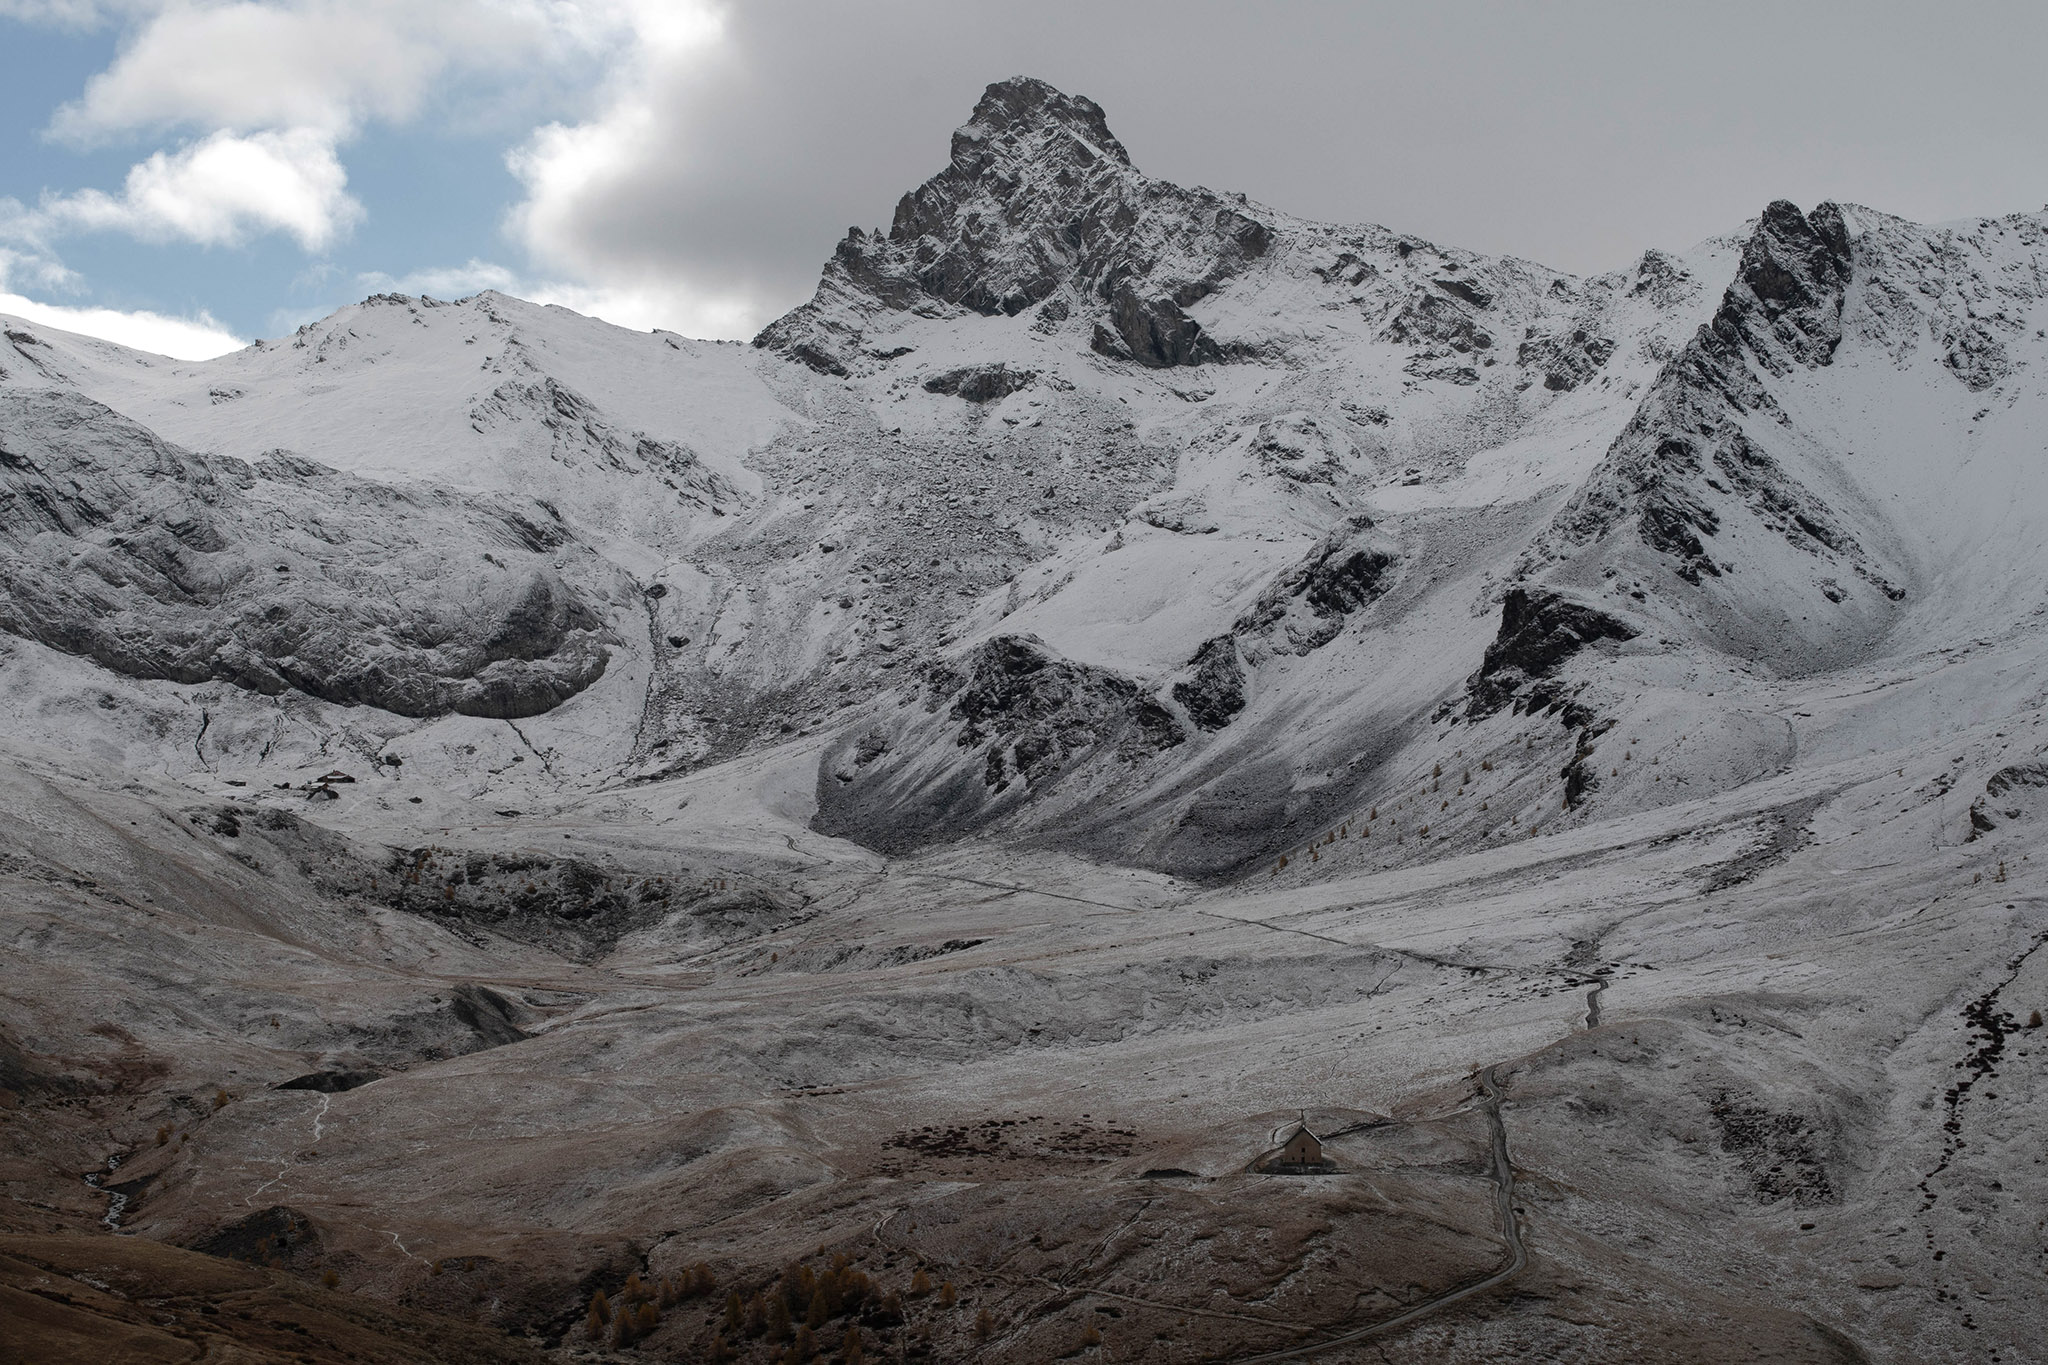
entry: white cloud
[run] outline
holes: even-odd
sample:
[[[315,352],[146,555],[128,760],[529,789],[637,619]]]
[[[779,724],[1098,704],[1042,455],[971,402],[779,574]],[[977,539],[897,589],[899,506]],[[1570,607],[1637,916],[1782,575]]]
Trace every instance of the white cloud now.
[[[537,68],[591,59],[633,39],[628,0],[147,0],[0,0],[0,16],[78,26],[121,22],[128,30],[116,59],[52,118],[52,134],[82,144],[152,130],[191,128],[201,136],[175,149],[160,150],[132,168],[119,196],[95,189],[46,197],[39,211],[42,238],[78,229],[123,230],[146,240],[230,244],[267,231],[289,234],[309,253],[323,252],[365,214],[348,192],[339,150],[370,121],[404,124],[417,119],[429,99],[460,76],[531,77]]]
[[[0,291],[24,282],[41,289],[68,289],[77,287],[78,277],[40,243],[32,230],[32,218],[15,200],[0,200],[0,240],[11,241],[13,246],[0,246]]]
[[[464,298],[489,289],[545,305],[560,306],[622,326],[640,330],[667,329],[708,336],[740,336],[756,329],[755,302],[749,295],[712,295],[675,279],[650,278],[634,283],[594,285],[561,280],[532,279],[500,264],[473,258],[461,266],[428,268],[397,276],[379,271],[357,275],[356,287],[366,292],[428,295],[444,299]],[[278,319],[291,318],[291,326],[324,314],[279,314]]]
[[[473,258],[462,266],[430,268],[414,271],[402,276],[395,276],[382,272],[370,272],[357,276],[357,285],[372,292],[381,292],[429,295],[445,299],[464,297],[487,290],[514,293],[520,289],[518,277],[511,270],[497,264]]]
[[[0,292],[0,312],[33,323],[107,340],[137,349],[186,360],[206,360],[241,348],[246,344],[203,310],[195,317],[173,317],[153,312],[71,307],[40,303],[17,294]]]
[[[156,152],[132,167],[121,189],[48,194],[31,210],[0,204],[0,240],[62,275],[51,243],[72,231],[120,231],[144,240],[230,246],[264,233],[285,233],[312,255],[326,252],[366,214],[348,187],[344,148],[370,122],[400,125],[470,107],[510,91],[580,87],[587,115],[538,127],[507,159],[526,191],[505,225],[528,259],[521,271],[474,259],[459,267],[361,279],[370,288],[454,296],[492,287],[637,327],[663,326],[702,335],[747,335],[763,320],[756,283],[677,252],[645,211],[649,180],[687,192],[717,170],[707,161],[680,177],[672,164],[686,151],[711,71],[732,55],[720,0],[40,0],[0,0],[0,18],[123,29],[119,53],[51,123],[52,134],[80,144],[175,129],[191,129],[192,140]]]
[[[759,328],[759,302],[748,293],[710,294],[686,281],[653,279],[604,285],[588,285],[569,282],[540,282],[513,292],[538,304],[561,306],[620,326],[640,330],[666,329],[690,336],[736,338],[750,335]]]
[[[241,136],[223,130],[172,153],[159,152],[131,169],[119,198],[94,189],[44,199],[36,213],[47,231],[75,228],[123,231],[146,240],[183,240],[208,245],[235,245],[254,233],[277,231],[292,235],[308,252],[321,252],[364,216],[361,205],[346,192],[347,177],[330,134],[315,129],[299,128]]]
[[[542,303],[558,303],[628,327],[669,327],[697,335],[741,335],[758,324],[759,303],[744,289],[707,290],[664,262],[618,249],[605,233],[603,220],[654,170],[682,154],[673,104],[678,92],[690,89],[725,53],[725,9],[703,0],[637,0],[622,7],[633,40],[611,67],[593,116],[581,122],[545,124],[507,158],[509,167],[526,187],[526,198],[508,214],[507,230],[551,281],[537,286],[526,295]]]
[[[617,0],[216,0],[141,0],[139,25],[109,68],[90,79],[82,97],[57,112],[51,131],[84,142],[138,129],[184,126],[242,131],[287,127],[324,129],[340,139],[372,119],[402,124],[416,117],[438,83],[459,72],[513,72],[599,49],[620,30]]]
[[[134,4],[103,3],[99,0],[0,0],[0,17],[24,22],[68,29],[90,29],[101,25],[121,12],[135,8]]]

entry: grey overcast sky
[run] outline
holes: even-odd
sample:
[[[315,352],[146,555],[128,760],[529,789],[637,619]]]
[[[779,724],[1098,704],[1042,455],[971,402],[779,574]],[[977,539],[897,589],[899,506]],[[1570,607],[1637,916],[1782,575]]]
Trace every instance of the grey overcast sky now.
[[[1235,191],[1305,217],[1365,222],[1585,273],[1622,266],[1645,246],[1681,247],[1739,224],[1772,198],[1849,199],[1923,221],[2039,209],[2048,199],[2048,4],[1482,2],[1401,4],[868,0],[241,0],[0,0],[0,80],[15,83],[0,161],[0,311],[22,302],[214,326],[224,346],[388,286],[447,295],[492,285],[638,325],[740,337],[808,295],[819,265],[846,226],[885,224],[897,197],[943,165],[948,138],[988,82],[1021,72],[1097,99],[1140,168],[1160,177]]]

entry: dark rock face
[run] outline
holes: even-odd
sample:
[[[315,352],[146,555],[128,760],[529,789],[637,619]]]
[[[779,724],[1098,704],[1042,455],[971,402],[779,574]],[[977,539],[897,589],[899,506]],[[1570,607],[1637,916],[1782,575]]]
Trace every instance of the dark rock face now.
[[[834,377],[845,378],[850,373],[845,364],[832,352],[811,341],[795,341],[780,349],[789,358],[819,373]],[[762,344],[757,336],[756,345]]]
[[[505,997],[487,988],[469,983],[456,987],[450,1002],[450,1012],[456,1020],[470,1029],[481,1045],[489,1047],[502,1046],[525,1040],[529,1036],[520,1025],[527,1014]]]
[[[1809,217],[1785,200],[1770,203],[1746,245],[1738,271],[1711,326],[1713,331],[1729,343],[1746,343],[1761,363],[1775,373],[1784,373],[1793,362],[1811,368],[1829,364],[1842,337],[1841,317],[1852,269],[1852,247],[1841,211],[1831,203],[1820,204]]]
[[[1468,719],[1479,719],[1503,709],[1526,683],[1551,676],[1562,664],[1592,643],[1602,640],[1627,641],[1640,632],[1612,616],[1547,590],[1516,587],[1505,595],[1499,632],[1484,654],[1481,666],[1468,681]]]
[[[1479,309],[1491,308],[1495,297],[1479,283],[1470,279],[1449,277],[1438,277],[1430,281],[1434,287]]]
[[[304,1090],[327,1094],[340,1093],[365,1085],[382,1078],[381,1073],[372,1070],[360,1069],[354,1070],[342,1069],[310,1073],[277,1084],[274,1088],[280,1090]]]
[[[530,1036],[523,1026],[535,1020],[531,1012],[501,993],[475,983],[463,983],[377,1022],[348,1025],[338,1041],[349,1052],[368,1060],[372,1067],[394,1070],[425,1062],[441,1060],[522,1042]]]
[[[1246,656],[1255,663],[1269,653],[1304,655],[1334,640],[1350,616],[1383,594],[1398,560],[1394,548],[1375,533],[1371,519],[1355,515],[1347,525],[1327,535],[1297,564],[1280,574],[1233,626],[1233,634],[1247,642]]]
[[[1217,346],[1171,297],[1144,299],[1126,285],[1117,290],[1110,304],[1110,328],[1097,323],[1090,346],[1099,353],[1133,360],[1152,369],[1219,361],[1222,357]]]
[[[1562,768],[1560,775],[1563,779],[1564,803],[1567,808],[1577,808],[1600,784],[1594,742],[1616,724],[1611,718],[1594,724],[1582,723],[1571,760]],[[1567,705],[1576,713],[1583,713],[1583,708],[1573,703]]]
[[[1243,200],[1152,181],[1135,170],[1094,101],[1066,95],[1041,81],[1019,77],[988,86],[969,123],[954,133],[949,166],[902,200],[886,233],[852,229],[827,263],[815,298],[764,329],[754,342],[828,374],[844,373],[861,360],[864,334],[880,314],[955,308],[988,316],[1011,316],[1036,307],[1041,328],[1054,328],[1077,312],[1093,317],[1096,350],[1158,368],[1215,362],[1224,352],[1185,311],[1272,248],[1272,232]]]
[[[1517,363],[1541,372],[1544,388],[1554,392],[1572,391],[1596,375],[1608,363],[1616,345],[1611,339],[1592,335],[1584,328],[1576,328],[1567,334],[1526,338],[1517,349]]]
[[[1382,338],[1390,343],[1409,346],[1435,344],[1461,354],[1489,350],[1495,339],[1481,324],[1466,301],[1431,292],[1419,292],[1399,310],[1382,331]]]
[[[1242,664],[1238,658],[1234,636],[1222,635],[1205,642],[1191,661],[1192,676],[1174,685],[1172,695],[1199,729],[1215,732],[1227,726],[1246,706],[1246,681]]]
[[[1037,377],[1034,371],[1009,368],[1001,362],[993,365],[967,367],[949,371],[927,378],[922,385],[925,391],[959,397],[969,402],[979,404],[998,400],[1029,386]]]
[[[928,668],[917,699],[904,706],[892,736],[869,730],[844,736],[826,754],[819,773],[819,811],[812,827],[890,853],[904,852],[984,827],[1025,801],[1040,802],[1056,794],[1070,777],[1085,784],[1095,774],[1130,768],[1186,741],[1187,733],[1172,710],[1123,674],[1066,659],[1032,636],[1006,636],[987,641],[958,661]]]
[[[608,663],[610,636],[593,608],[555,571],[555,556],[573,544],[565,527],[541,504],[496,503],[368,483],[282,453],[255,464],[197,456],[81,396],[48,392],[0,393],[0,629],[87,658],[124,675],[191,683],[220,680],[270,695],[295,690],[338,704],[374,706],[408,716],[463,714],[514,719],[547,711],[597,681]]]
[[[2048,764],[2031,763],[2006,767],[1993,774],[1986,784],[1986,795],[1995,800],[2022,789],[2036,789],[2048,787]],[[2013,818],[2018,818],[2015,812],[2007,812]]]
[[[999,792],[1017,777],[1030,784],[1042,783],[1072,760],[1108,744],[1123,758],[1135,760],[1181,743],[1185,737],[1173,715],[1125,676],[1065,659],[1030,637],[1000,637],[981,646],[966,660],[966,682],[954,698],[949,714],[964,723],[956,742],[964,749],[991,742],[983,772],[990,788]]]
[[[1304,558],[1278,576],[1227,633],[1206,641],[1189,662],[1189,675],[1174,684],[1171,695],[1199,729],[1212,732],[1228,726],[1247,705],[1247,670],[1276,655],[1302,656],[1335,640],[1351,616],[1381,596],[1388,588],[1399,561],[1393,547],[1378,536],[1370,519],[1361,515],[1323,538]]]
[[[432,848],[393,851],[385,869],[389,890],[380,897],[395,908],[431,918],[465,936],[483,930],[584,961],[604,954],[625,935],[659,922],[676,910],[694,909],[707,898],[701,888],[665,878],[648,878],[614,873],[582,860],[526,854],[452,854]]]

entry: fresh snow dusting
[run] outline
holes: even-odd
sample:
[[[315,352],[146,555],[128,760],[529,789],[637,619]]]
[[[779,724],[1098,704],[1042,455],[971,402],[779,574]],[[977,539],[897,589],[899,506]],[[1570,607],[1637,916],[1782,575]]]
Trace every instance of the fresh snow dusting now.
[[[457,301],[387,295],[210,361],[175,361],[10,317],[0,351],[1,1100],[10,1116],[8,1255],[55,1275],[55,1235],[117,1222],[119,1256],[210,1254],[341,1287],[390,1333],[450,1332],[439,1358],[595,1359],[631,1345],[665,1359],[1149,1360],[2015,1361],[2037,1353],[2048,925],[2031,832],[2048,820],[2048,214],[1922,226],[1854,205],[1773,203],[1728,235],[1588,278],[1154,180],[1133,166],[1099,105],[1025,78],[991,85],[937,175],[829,256],[816,295],[744,346],[634,331],[490,292]],[[233,1330],[172,1307],[173,1336],[218,1345]],[[1326,1161],[1267,1169],[1304,1125]]]

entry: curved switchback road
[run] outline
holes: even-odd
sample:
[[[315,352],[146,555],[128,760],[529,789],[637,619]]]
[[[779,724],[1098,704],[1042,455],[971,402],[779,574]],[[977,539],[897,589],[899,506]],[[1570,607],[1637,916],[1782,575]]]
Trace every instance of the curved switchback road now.
[[[1392,1317],[1316,1343],[1238,1358],[1237,1365],[1260,1365],[1264,1362],[1304,1360],[1338,1347],[1360,1342],[1412,1323],[1439,1310],[1503,1284],[1525,1269],[1528,1258],[1513,1206],[1514,1183],[1500,1107],[1500,1096],[1494,1065],[1482,1069],[1479,1078],[1493,1132],[1492,1150],[1497,1211],[1509,1255],[1501,1267],[1487,1276],[1424,1299]]]

